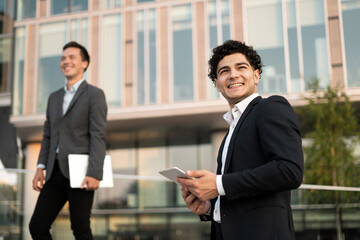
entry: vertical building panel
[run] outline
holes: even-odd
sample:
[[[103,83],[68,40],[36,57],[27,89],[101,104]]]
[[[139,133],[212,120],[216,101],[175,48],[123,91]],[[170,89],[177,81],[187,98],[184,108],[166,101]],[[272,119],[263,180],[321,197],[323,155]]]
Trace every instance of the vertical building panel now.
[[[159,97],[160,103],[168,103],[169,101],[169,64],[168,53],[169,49],[168,42],[168,11],[167,7],[161,7],[158,12],[159,12],[158,30],[159,32],[159,61],[159,80],[160,86]]]
[[[29,25],[27,28],[27,32],[26,37],[27,45],[26,49],[27,49],[25,60],[25,65],[24,84],[24,93],[23,114],[26,115],[35,113],[36,100],[36,96],[34,91],[36,84],[34,77],[35,71],[35,62],[37,62],[35,59],[35,52],[37,49],[33,46],[36,46],[36,25]]]
[[[344,72],[342,54],[341,45],[342,47],[340,31],[339,12],[339,4],[338,6],[339,1],[335,0],[328,0],[327,3],[328,24],[329,28],[330,53],[331,69],[331,74],[332,78],[330,79],[331,83],[330,83],[332,87],[340,88],[344,88],[345,84],[344,83]]]
[[[207,90],[206,92],[208,82],[207,81],[206,72],[207,74],[206,68],[207,64],[206,63],[206,44],[204,44],[206,40],[205,37],[205,10],[203,2],[199,2],[194,5],[195,11],[195,28],[194,32],[196,41],[195,51],[196,57],[195,67],[196,75],[195,81],[198,99],[195,100],[206,100],[206,96]]]
[[[232,35],[234,40],[244,41],[244,32],[243,13],[243,0],[233,0],[231,3],[233,7],[230,9],[232,9],[231,14],[232,17],[231,32],[234,34]]]
[[[90,6],[89,10],[92,11],[101,9],[100,8],[100,0],[90,0]]]
[[[124,99],[123,97],[124,106],[132,106],[133,104],[133,58],[134,60],[133,51],[133,12],[126,12],[124,15],[124,34],[125,38],[124,57],[124,77],[125,75],[124,82],[125,86],[124,87]]]
[[[37,10],[38,16],[39,18],[46,17],[47,9],[47,4],[50,4],[50,1],[48,1],[38,0],[37,4],[38,8],[38,12]]]
[[[98,69],[99,63],[99,16],[93,16],[91,19],[91,27],[89,28],[91,32],[90,37],[91,40],[90,43],[91,48],[89,49],[90,51],[91,62],[90,63],[91,74],[90,79],[89,79],[91,83],[97,86],[99,86],[99,73]]]

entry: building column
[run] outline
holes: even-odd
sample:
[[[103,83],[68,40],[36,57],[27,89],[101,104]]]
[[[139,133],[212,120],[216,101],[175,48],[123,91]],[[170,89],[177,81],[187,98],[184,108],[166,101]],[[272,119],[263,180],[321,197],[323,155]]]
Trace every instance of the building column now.
[[[331,81],[330,83],[331,87],[338,89],[344,89],[346,85],[344,77],[344,69],[342,51],[342,43],[340,25],[339,13],[341,10],[340,1],[336,0],[326,0],[327,6],[328,21],[329,31],[330,50],[331,72]]]
[[[37,162],[38,156],[40,151],[41,143],[31,143],[26,145],[26,150],[25,169],[34,170],[34,173],[28,173],[24,174],[24,183],[23,187],[24,191],[23,204],[23,225],[22,223],[23,240],[30,240],[32,239],[30,235],[28,227],[30,219],[32,215],[39,193],[32,188],[32,181],[35,173]]]

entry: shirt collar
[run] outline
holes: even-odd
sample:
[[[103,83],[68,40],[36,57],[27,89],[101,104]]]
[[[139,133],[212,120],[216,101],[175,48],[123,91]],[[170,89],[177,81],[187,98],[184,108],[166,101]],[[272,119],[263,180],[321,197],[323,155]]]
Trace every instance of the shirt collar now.
[[[82,83],[83,82],[85,81],[85,78],[83,78],[80,80],[72,86],[70,90],[67,90],[67,81],[65,78],[65,84],[64,88],[65,92],[75,93],[78,89],[79,87]]]
[[[236,104],[235,104],[234,108],[233,108],[227,112],[223,115],[224,120],[229,123],[230,126],[234,120],[241,116],[249,104],[252,100],[259,96],[259,94],[257,93],[253,93],[253,94],[249,96],[243,100]]]

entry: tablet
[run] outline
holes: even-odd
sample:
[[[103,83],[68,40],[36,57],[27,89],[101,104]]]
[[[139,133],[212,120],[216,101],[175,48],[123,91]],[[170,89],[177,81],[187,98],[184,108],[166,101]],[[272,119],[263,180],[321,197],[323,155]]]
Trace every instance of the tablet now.
[[[86,154],[69,154],[68,157],[69,168],[70,186],[73,188],[80,188],[81,185],[86,175],[88,164],[88,160],[89,156]],[[103,178],[100,182],[99,184],[99,188],[111,188],[114,186],[113,177],[111,158],[109,155],[106,155],[104,160],[103,171]]]
[[[193,177],[188,176],[185,172],[177,167],[173,167],[159,171],[160,175],[161,174],[172,181],[173,182],[177,183],[176,179],[179,177],[182,178],[189,178],[193,179]]]

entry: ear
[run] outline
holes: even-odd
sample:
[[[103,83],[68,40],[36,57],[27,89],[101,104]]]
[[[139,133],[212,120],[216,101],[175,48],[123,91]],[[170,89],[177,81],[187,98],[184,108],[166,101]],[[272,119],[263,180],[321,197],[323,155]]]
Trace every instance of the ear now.
[[[214,80],[214,84],[218,92],[220,92],[218,85],[218,82],[216,78]]]
[[[256,85],[259,83],[260,77],[259,69],[256,69],[254,72],[254,81]]]
[[[87,68],[89,63],[87,62],[89,61],[82,61],[82,66],[85,70]]]

